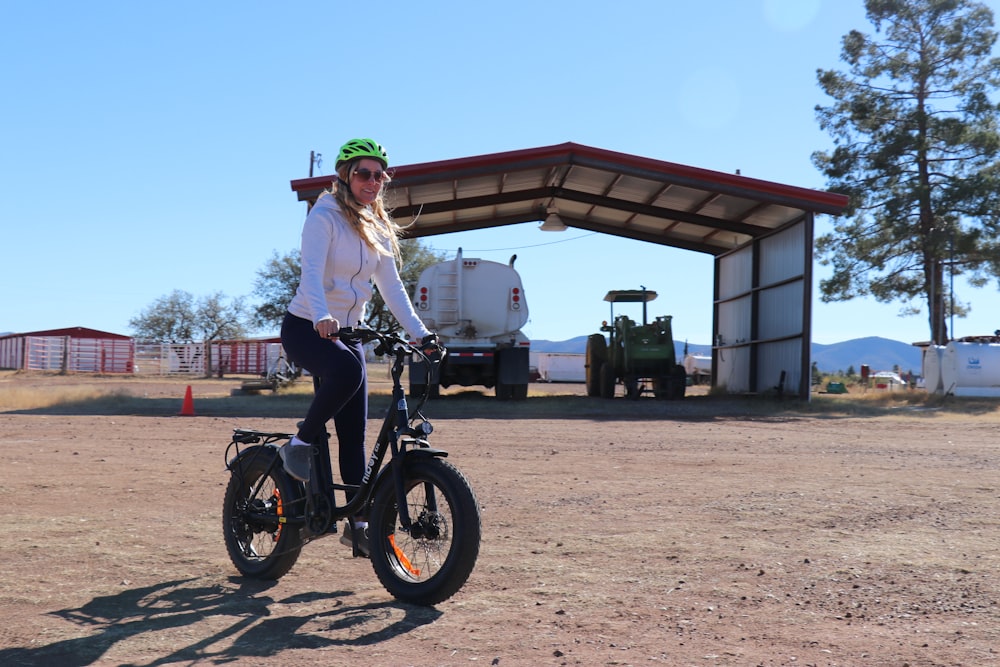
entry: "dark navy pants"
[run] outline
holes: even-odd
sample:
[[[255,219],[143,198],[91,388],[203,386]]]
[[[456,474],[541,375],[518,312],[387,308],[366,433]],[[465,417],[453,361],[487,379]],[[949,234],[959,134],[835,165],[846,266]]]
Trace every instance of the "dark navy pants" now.
[[[326,427],[328,420],[333,419],[339,444],[339,468],[344,484],[360,484],[365,467],[365,439],[368,400],[367,379],[363,348],[360,342],[346,345],[338,339],[323,339],[308,320],[286,313],[281,329],[282,344],[289,360],[319,380],[315,395],[297,435],[303,442],[314,443]]]

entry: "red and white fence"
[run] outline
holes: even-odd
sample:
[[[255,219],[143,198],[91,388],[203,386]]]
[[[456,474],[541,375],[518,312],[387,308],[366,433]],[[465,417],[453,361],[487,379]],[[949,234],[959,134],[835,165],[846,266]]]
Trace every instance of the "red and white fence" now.
[[[126,339],[80,338],[69,336],[11,336],[0,339],[0,368],[19,370],[106,373],[134,373],[134,342]]]
[[[173,344],[142,344],[126,338],[110,338],[32,335],[0,336],[0,369],[60,372],[161,375],[264,375],[278,367],[282,356],[282,346],[277,339],[250,341],[219,341],[211,344],[210,369],[205,343]]]
[[[226,341],[211,343],[211,362],[206,353],[206,346],[202,343],[174,344],[137,344],[136,349],[136,373],[158,375],[188,374],[193,375],[263,375],[278,366],[282,353],[282,344],[273,340],[258,341]],[[208,372],[209,362],[212,368]]]

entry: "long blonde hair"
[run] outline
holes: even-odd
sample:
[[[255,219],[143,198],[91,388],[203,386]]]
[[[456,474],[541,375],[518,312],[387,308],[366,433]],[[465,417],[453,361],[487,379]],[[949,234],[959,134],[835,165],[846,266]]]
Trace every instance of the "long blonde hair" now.
[[[332,194],[345,216],[355,227],[366,244],[372,249],[381,254],[386,254],[384,241],[388,239],[392,257],[398,264],[401,260],[399,237],[403,229],[394,222],[384,204],[383,197],[384,187],[391,181],[386,173],[383,186],[375,200],[368,206],[360,204],[354,196],[348,184],[356,160],[341,165],[337,172],[338,180],[333,183],[330,190],[324,191],[323,195]]]

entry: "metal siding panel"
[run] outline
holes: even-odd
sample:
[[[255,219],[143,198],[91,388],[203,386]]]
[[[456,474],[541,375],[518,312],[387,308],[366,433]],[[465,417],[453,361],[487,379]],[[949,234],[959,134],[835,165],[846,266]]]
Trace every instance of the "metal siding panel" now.
[[[6,369],[19,370],[22,368],[22,361],[21,352],[23,348],[24,338],[20,336],[13,336],[6,338],[0,339],[0,368]]]
[[[759,391],[764,392],[778,386],[781,371],[785,371],[784,392],[797,394],[801,376],[800,369],[802,348],[801,339],[795,339],[758,345],[757,387]]]
[[[722,337],[722,345],[730,345],[743,343],[749,341],[751,336],[751,320],[752,298],[748,295],[739,299],[725,302],[719,305],[719,329],[717,333]]]
[[[752,287],[752,247],[749,246],[724,257],[719,260],[719,300],[725,300],[750,291]]]
[[[750,390],[749,376],[750,346],[743,347],[718,350],[717,356],[718,360],[718,367],[715,386],[724,388],[729,393],[743,393]]]
[[[803,259],[805,251],[804,225],[799,224],[762,240],[760,244],[760,285],[765,286],[803,275]]]
[[[803,335],[803,314],[802,310],[803,296],[803,284],[800,280],[761,291],[759,295],[759,312],[758,339],[767,339]]]

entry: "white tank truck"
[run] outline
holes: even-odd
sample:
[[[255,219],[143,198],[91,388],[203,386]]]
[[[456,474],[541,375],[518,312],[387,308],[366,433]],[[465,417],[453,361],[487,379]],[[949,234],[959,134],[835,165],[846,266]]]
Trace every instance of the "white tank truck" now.
[[[460,386],[483,386],[494,389],[498,400],[526,399],[529,379],[529,354],[530,342],[521,330],[528,320],[528,308],[520,276],[514,268],[515,254],[507,265],[477,258],[464,258],[460,247],[455,259],[430,266],[422,272],[414,289],[413,300],[416,311],[430,331],[437,334],[449,352],[433,377],[428,377],[424,365],[411,363],[409,367],[410,395],[420,395],[427,389],[432,397],[439,393],[439,387]]]

